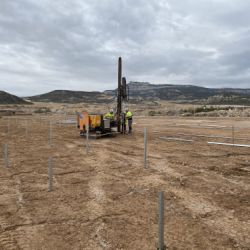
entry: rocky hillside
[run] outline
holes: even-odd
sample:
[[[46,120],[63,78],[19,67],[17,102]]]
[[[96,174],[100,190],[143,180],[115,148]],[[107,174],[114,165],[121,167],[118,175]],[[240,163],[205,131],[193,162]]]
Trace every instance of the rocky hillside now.
[[[78,91],[60,90],[56,90],[51,92],[40,95],[39,95],[34,96],[26,98],[28,99],[35,102],[46,102],[67,103],[78,103],[82,102],[93,103],[102,103],[109,102],[113,97],[109,95],[107,95],[101,92],[92,92]]]
[[[31,103],[24,100],[23,99],[16,96],[3,91],[0,91],[0,104],[31,104]]]
[[[200,102],[208,104],[250,104],[250,89],[241,89],[223,88],[219,89],[211,88],[206,88],[197,86],[189,85],[169,85],[171,84],[154,85],[149,83],[135,82],[131,82],[128,84],[130,92],[130,96],[132,99],[155,100],[162,100],[182,102]],[[117,90],[104,91],[107,95],[116,95]]]
[[[188,85],[152,84],[145,82],[130,82],[128,86],[130,94],[130,98],[131,102],[137,102],[143,100],[155,101],[160,100],[172,101],[182,103],[218,104],[241,105],[250,105],[250,89],[235,89],[225,88],[220,89],[199,87],[199,86]],[[29,97],[29,100],[33,101],[46,102],[71,103],[87,102],[92,103],[106,103],[116,99],[117,89],[109,90],[102,92],[69,91],[67,90],[56,90],[45,94]]]

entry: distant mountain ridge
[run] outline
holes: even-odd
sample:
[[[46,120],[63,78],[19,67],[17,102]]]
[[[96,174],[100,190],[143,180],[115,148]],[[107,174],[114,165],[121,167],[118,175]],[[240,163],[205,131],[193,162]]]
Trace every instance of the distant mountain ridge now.
[[[160,84],[151,84],[147,82],[131,82],[128,84],[130,99],[132,102],[146,100],[154,101],[161,100],[179,102],[201,103],[206,104],[227,104],[250,105],[250,89],[230,88],[208,88],[191,85],[182,85]],[[113,90],[108,90],[101,92],[95,91],[91,92],[83,91],[57,90],[47,93],[30,97],[28,97],[29,100],[39,102],[48,102],[71,103],[78,103],[82,102],[93,103],[106,103],[116,99],[117,89]]]
[[[101,92],[95,91],[91,92],[83,91],[60,90],[54,90],[54,91],[47,93],[30,97],[27,97],[27,99],[37,102],[45,102],[66,103],[76,103],[85,102],[90,103],[97,102],[104,103],[111,100],[113,98]]]
[[[128,84],[130,92],[130,98],[139,98],[145,100],[164,100],[168,101],[189,102],[199,102],[221,104],[234,104],[233,100],[238,102],[240,104],[250,104],[250,89],[230,88],[209,88],[201,87],[193,85],[182,85],[160,84],[154,84],[139,82],[131,82]],[[103,92],[109,95],[116,95],[117,89],[115,90],[110,90]]]
[[[14,95],[8,93],[4,91],[0,91],[0,104],[30,104],[32,103],[28,102],[21,98]]]

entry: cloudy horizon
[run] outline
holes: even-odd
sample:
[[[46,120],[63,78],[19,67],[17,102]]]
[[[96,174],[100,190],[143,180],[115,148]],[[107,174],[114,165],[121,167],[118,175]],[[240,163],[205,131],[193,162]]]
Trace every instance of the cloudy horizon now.
[[[45,93],[57,89],[79,90],[86,91],[101,91],[115,88],[117,84],[117,60],[120,55],[123,59],[123,75],[130,81],[141,81],[156,84],[190,84],[199,86],[216,88],[225,87],[250,88],[250,14],[250,1],[244,0],[189,0],[185,1],[163,0],[122,0],[118,1],[112,0],[64,0],[44,1],[28,0],[0,0],[0,89],[21,96],[26,96]]]

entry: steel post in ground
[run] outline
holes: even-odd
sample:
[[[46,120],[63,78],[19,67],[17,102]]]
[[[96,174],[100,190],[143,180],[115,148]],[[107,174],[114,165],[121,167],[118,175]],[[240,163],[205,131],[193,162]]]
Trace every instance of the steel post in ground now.
[[[144,168],[145,168],[149,167],[147,165],[147,128],[144,128]]]
[[[9,138],[10,134],[10,118],[8,118],[7,129],[7,135]]]
[[[4,144],[3,147],[3,156],[6,168],[7,167],[9,167],[8,152],[8,144]]]
[[[53,170],[52,161],[52,157],[49,157],[48,164],[48,175],[49,181],[48,190],[49,192],[53,191]]]
[[[88,154],[89,150],[89,124],[86,124],[86,151]]]
[[[162,190],[160,193],[159,191],[158,204],[158,248],[156,249],[161,250],[165,250],[164,239],[164,194]]]
[[[52,121],[50,121],[49,124],[49,145],[52,146]]]
[[[123,58],[119,57],[118,62],[118,79],[117,100],[117,131],[120,132],[121,132],[121,121],[122,105],[122,59]]]

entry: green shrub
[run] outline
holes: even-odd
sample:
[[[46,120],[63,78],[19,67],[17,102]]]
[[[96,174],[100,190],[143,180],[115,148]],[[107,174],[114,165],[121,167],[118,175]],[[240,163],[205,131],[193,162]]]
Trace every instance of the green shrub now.
[[[33,112],[36,113],[51,113],[52,112],[50,108],[46,107],[42,107],[37,109]]]

